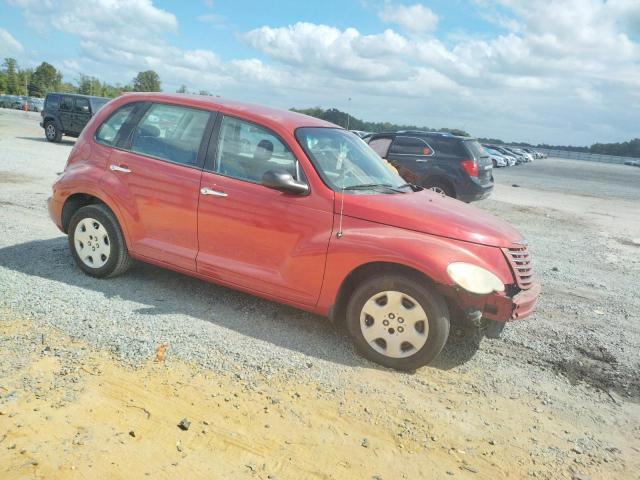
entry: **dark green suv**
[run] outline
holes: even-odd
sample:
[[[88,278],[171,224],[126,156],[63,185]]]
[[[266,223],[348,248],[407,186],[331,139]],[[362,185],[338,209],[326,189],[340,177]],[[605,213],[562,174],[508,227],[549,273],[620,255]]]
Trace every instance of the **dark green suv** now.
[[[75,94],[51,93],[46,96],[44,107],[41,113],[42,119],[40,124],[44,129],[47,140],[51,142],[60,142],[62,135],[78,137],[84,127],[95,113],[107,103],[110,99],[108,98]]]

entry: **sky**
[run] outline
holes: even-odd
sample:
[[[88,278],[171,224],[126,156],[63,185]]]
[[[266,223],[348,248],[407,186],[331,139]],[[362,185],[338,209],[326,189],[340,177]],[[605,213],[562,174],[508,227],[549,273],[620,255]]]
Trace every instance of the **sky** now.
[[[184,84],[191,91],[205,90],[223,97],[285,108],[336,107],[364,120],[462,129],[475,136],[534,143],[589,145],[596,142],[618,142],[640,137],[640,0],[435,0],[422,2],[393,0],[254,0],[0,0],[0,58],[14,56],[22,67],[34,67],[45,60],[57,67],[68,81],[74,81],[83,73],[111,83],[128,84],[139,71],[153,69],[159,73],[164,91],[174,91]]]

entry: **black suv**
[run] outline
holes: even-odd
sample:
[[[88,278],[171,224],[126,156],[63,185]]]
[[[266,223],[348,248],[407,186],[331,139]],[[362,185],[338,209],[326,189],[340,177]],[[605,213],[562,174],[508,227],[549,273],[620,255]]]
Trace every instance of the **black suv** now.
[[[492,161],[476,139],[437,132],[415,131],[400,131],[395,133],[376,133],[365,139],[369,145],[379,155],[390,162],[407,182],[437,191],[466,202],[476,201],[488,197],[493,189]]]
[[[62,135],[78,137],[84,127],[95,113],[107,103],[110,99],[108,98],[75,94],[51,93],[46,96],[44,107],[41,113],[42,120],[40,124],[44,129],[47,140],[51,142],[60,142]]]

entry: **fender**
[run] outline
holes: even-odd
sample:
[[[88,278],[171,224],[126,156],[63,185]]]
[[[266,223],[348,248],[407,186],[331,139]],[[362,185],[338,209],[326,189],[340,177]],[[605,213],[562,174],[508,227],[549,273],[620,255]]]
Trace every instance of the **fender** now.
[[[512,273],[500,248],[481,245],[388,226],[364,220],[343,216],[343,235],[338,239],[335,228],[329,244],[323,287],[316,308],[317,313],[326,315],[335,303],[343,283],[350,273],[360,267],[369,263],[378,262],[392,263],[411,268],[426,275],[434,284],[453,287],[455,286],[446,272],[447,266],[453,262],[467,262],[477,265],[493,272],[506,284],[513,283]],[[338,228],[340,220],[336,214],[333,224]]]
[[[72,168],[69,168],[65,171],[54,185],[54,201],[60,204],[60,210],[56,215],[61,218],[64,205],[69,197],[75,194],[84,194],[92,196],[98,199],[110,208],[115,215],[121,228],[128,247],[129,247],[129,234],[123,213],[115,200],[100,186],[100,181],[105,172],[97,172],[89,165],[81,163],[75,163]],[[76,182],[75,176],[79,176],[83,179]],[[90,175],[85,174],[90,170],[92,171]]]

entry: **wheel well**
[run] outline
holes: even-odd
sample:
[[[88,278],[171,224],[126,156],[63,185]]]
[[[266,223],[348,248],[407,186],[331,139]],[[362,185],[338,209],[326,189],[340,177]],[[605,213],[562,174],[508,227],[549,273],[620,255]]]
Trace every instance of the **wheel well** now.
[[[353,270],[343,281],[341,285],[334,305],[331,310],[330,318],[334,321],[343,321],[345,317],[347,304],[351,295],[362,281],[374,275],[380,275],[392,273],[401,274],[415,278],[418,281],[424,281],[433,285],[433,280],[421,272],[405,265],[388,262],[372,262],[360,266]]]
[[[68,227],[71,219],[76,212],[82,207],[93,204],[106,204],[98,198],[88,194],[79,193],[69,196],[66,200],[62,210],[62,225],[64,233],[68,233]]]
[[[448,178],[441,176],[430,176],[423,180],[422,185],[426,185],[432,183],[440,183],[446,185],[452,192],[454,197],[458,195],[452,182]]]

